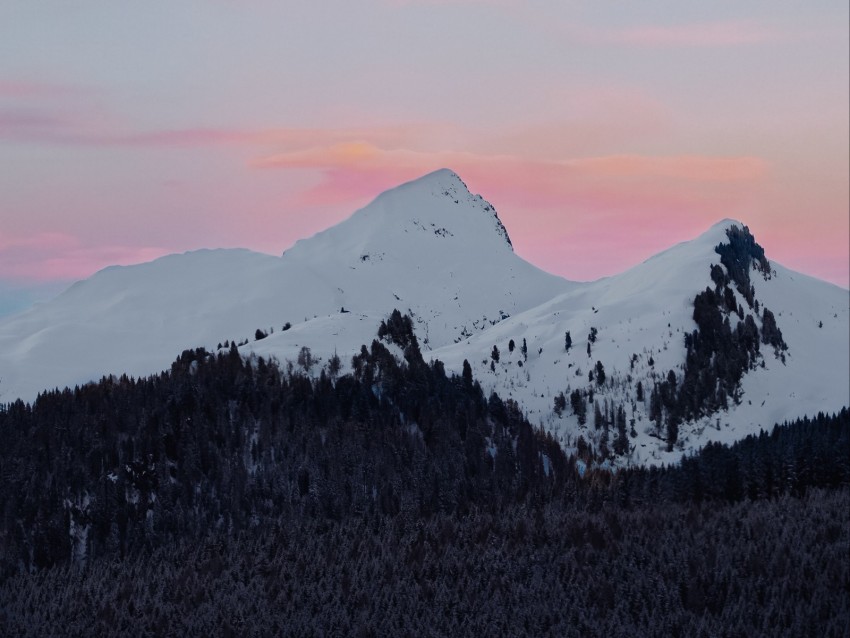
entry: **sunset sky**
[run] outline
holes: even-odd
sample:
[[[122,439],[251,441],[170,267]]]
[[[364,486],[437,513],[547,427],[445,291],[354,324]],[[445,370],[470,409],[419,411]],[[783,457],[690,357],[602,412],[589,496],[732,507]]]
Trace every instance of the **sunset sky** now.
[[[0,3],[0,315],[24,306],[108,265],[133,263],[201,247],[245,247],[278,255],[295,241],[342,220],[386,188],[441,167],[450,167],[496,207],[520,256],[547,270],[578,281],[614,274],[679,241],[691,238],[725,216],[747,223],[772,260],[846,287],[850,281],[849,39],[848,2],[599,2],[484,0],[399,0],[296,2],[217,0],[131,3],[54,1]]]

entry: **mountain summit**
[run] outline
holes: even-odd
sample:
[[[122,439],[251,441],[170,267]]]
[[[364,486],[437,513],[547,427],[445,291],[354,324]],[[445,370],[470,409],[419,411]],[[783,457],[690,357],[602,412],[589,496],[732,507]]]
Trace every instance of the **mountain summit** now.
[[[788,270],[770,260],[744,223],[723,219],[694,240],[678,244],[619,275],[588,283],[573,283],[541,271],[514,254],[508,234],[490,203],[470,193],[456,173],[443,169],[387,191],[338,225],[298,242],[279,257],[238,250],[206,250],[169,256],[137,266],[108,268],[73,286],[52,301],[0,322],[0,400],[33,399],[40,390],[84,383],[106,374],[147,375],[166,368],[184,348],[215,349],[230,340],[240,343],[240,352],[296,362],[305,346],[312,352],[302,365],[317,374],[336,353],[346,367],[362,344],[372,343],[378,326],[394,308],[411,317],[425,357],[443,360],[447,369],[460,373],[466,360],[484,388],[516,401],[533,422],[553,432],[565,447],[595,446],[621,464],[670,462],[711,440],[730,441],[779,421],[838,409],[850,403],[850,316],[847,290]]]
[[[384,192],[367,205],[342,222],[307,239],[299,241],[283,255],[297,255],[297,259],[305,259],[304,253],[318,252],[321,260],[331,255],[343,259],[362,260],[363,255],[370,259],[390,251],[405,255],[408,248],[416,252],[407,256],[412,259],[420,256],[421,251],[434,251],[443,256],[464,252],[460,245],[465,244],[467,252],[477,252],[479,256],[489,256],[512,249],[511,241],[493,206],[479,195],[473,195],[456,173],[447,169],[441,169]]]

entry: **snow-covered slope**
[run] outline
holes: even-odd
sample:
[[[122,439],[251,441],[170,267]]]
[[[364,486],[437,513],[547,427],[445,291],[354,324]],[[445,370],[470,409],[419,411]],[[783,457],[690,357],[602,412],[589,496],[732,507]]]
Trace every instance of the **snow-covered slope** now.
[[[739,310],[723,310],[732,330],[748,316],[760,335],[765,333],[764,307],[771,309],[788,349],[762,344],[724,408],[712,408],[682,423],[671,450],[665,423],[651,420],[651,391],[671,376],[681,385],[686,375],[685,335],[695,331],[694,299],[703,289],[716,287],[710,268],[722,261],[714,247],[730,242],[728,232],[742,223],[725,219],[694,240],[677,245],[620,275],[588,283],[572,283],[538,270],[513,253],[508,235],[490,204],[470,193],[457,175],[444,169],[388,191],[338,225],[296,244],[278,257],[237,250],[208,250],[170,256],[138,266],[108,268],[73,286],[53,301],[0,322],[0,400],[33,399],[41,389],[84,383],[106,374],[146,375],[165,369],[182,349],[201,346],[211,349],[227,340],[248,341],[239,351],[296,363],[303,347],[311,350],[315,374],[337,353],[345,368],[361,344],[370,344],[381,321],[395,308],[412,316],[426,358],[439,359],[459,374],[466,359],[484,388],[518,401],[531,420],[554,432],[570,448],[581,438],[599,449],[607,428],[594,426],[595,406],[612,421],[621,406],[628,422],[628,444],[616,463],[667,462],[711,440],[733,440],[776,422],[850,405],[850,297],[848,291],[770,263],[768,274],[747,261],[756,304],[751,304],[731,283],[727,288]],[[569,399],[576,390],[587,400],[587,423],[580,424]],[[598,363],[605,372],[605,383],[588,377]],[[556,414],[555,399],[563,392],[567,406]],[[613,422],[607,433],[610,448],[616,435]],[[567,331],[573,342],[568,351],[564,345]],[[270,334],[255,341],[256,329]],[[500,352],[498,363],[492,359],[494,345]],[[597,331],[588,355],[589,334]],[[638,382],[645,392],[638,400]]]
[[[587,423],[581,426],[569,403],[570,391],[592,389],[604,415],[606,402],[611,413],[622,404],[630,427],[635,421],[626,462],[668,462],[709,441],[731,441],[783,420],[837,410],[850,403],[850,323],[847,290],[786,269],[772,262],[768,279],[751,266],[751,279],[759,305],[772,311],[789,349],[778,354],[769,346],[761,345],[761,358],[755,370],[744,373],[739,406],[730,398],[728,409],[682,425],[677,445],[668,453],[665,432],[649,420],[650,390],[672,370],[681,381],[685,360],[684,335],[697,328],[693,319],[695,294],[713,285],[709,266],[721,263],[714,246],[728,242],[726,230],[742,223],[725,219],[697,238],[674,247],[621,274],[577,287],[460,344],[439,349],[431,355],[444,361],[447,368],[459,371],[467,358],[484,387],[521,402],[531,420],[558,434],[564,445],[573,446],[580,434],[589,442],[599,442],[602,432],[594,427],[594,406],[590,403]],[[553,409],[555,396],[562,391],[567,398],[567,407],[559,417]],[[602,386],[587,376],[601,362],[607,378]],[[490,367],[493,345],[500,350],[500,362]],[[635,399],[639,380],[645,390],[643,402]],[[588,339],[593,327],[598,332],[588,355]],[[569,331],[573,343],[568,352],[565,348],[565,335]],[[745,309],[748,303],[736,292],[736,299]],[[528,357],[519,350],[525,338]],[[508,352],[510,339],[516,344],[513,353]],[[731,313],[733,328],[738,317]]]
[[[295,244],[279,258],[243,250],[205,250],[170,256],[137,266],[108,268],[76,284],[53,301],[0,321],[0,400],[32,399],[43,389],[83,383],[106,374],[146,375],[165,369],[183,349],[200,346],[211,348],[226,340],[254,339],[256,329],[276,333],[257,346],[276,347],[284,354],[299,346],[309,334],[319,353],[352,351],[371,340],[380,321],[395,307],[414,316],[422,340],[434,348],[458,341],[571,288],[567,281],[540,271],[514,254],[507,234],[492,207],[479,196],[472,195],[454,172],[441,170],[386,192],[337,226]],[[280,333],[284,324],[292,323],[292,331]]]

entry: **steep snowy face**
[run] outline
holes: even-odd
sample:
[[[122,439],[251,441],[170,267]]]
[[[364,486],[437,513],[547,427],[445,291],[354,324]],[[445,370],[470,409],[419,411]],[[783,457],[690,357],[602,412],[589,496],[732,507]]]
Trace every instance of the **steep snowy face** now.
[[[73,286],[53,301],[0,321],[0,402],[18,398],[32,399],[42,389],[88,382],[106,374],[146,375],[163,370],[185,347],[213,347],[227,340],[253,340],[257,329],[273,335],[257,344],[284,358],[305,344],[307,334],[320,359],[335,351],[347,356],[372,339],[378,323],[395,308],[412,315],[425,350],[458,341],[571,288],[570,283],[535,268],[514,254],[507,234],[491,205],[468,191],[458,175],[442,169],[387,192],[337,226],[295,244],[279,258],[243,250],[207,250],[169,256],[137,266],[108,268]],[[280,330],[289,323],[292,331]]]

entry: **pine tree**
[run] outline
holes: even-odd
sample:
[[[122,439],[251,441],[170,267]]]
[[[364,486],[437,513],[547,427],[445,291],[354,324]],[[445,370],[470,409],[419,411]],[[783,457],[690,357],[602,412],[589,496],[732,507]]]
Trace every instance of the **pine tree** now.
[[[649,418],[656,423],[656,430],[660,435],[663,414],[662,411],[662,403],[659,391],[658,384],[656,383],[653,388],[650,398]]]
[[[672,452],[674,445],[678,442],[679,425],[677,416],[675,414],[669,413],[667,423],[667,450]]]
[[[605,421],[599,406],[599,402],[597,400],[594,404],[594,426],[597,431],[604,425]]]
[[[471,389],[473,382],[473,377],[471,367],[468,360],[464,359],[462,369],[462,377],[464,385],[467,389]]]
[[[300,350],[298,355],[297,360],[298,365],[302,367],[305,373],[309,372],[311,368],[314,363],[314,359],[311,352],[310,348],[306,346],[302,346]]]
[[[329,359],[328,364],[328,371],[331,379],[335,380],[339,373],[341,369],[341,361],[335,350],[333,356]]]
[[[560,418],[563,412],[566,407],[566,398],[563,392],[559,392],[554,399],[554,411],[558,416]]]
[[[617,409],[615,421],[616,420],[617,435],[614,444],[614,453],[618,455],[624,455],[628,449],[628,442],[626,426],[626,417],[625,410],[621,404]]]
[[[596,372],[595,376],[597,385],[603,385],[605,381],[606,377],[603,365],[600,360],[596,362],[595,368],[595,372]]]
[[[579,390],[573,390],[570,395],[570,402],[574,413],[578,418],[579,425],[584,425],[586,422],[586,414],[587,410],[586,401]]]

